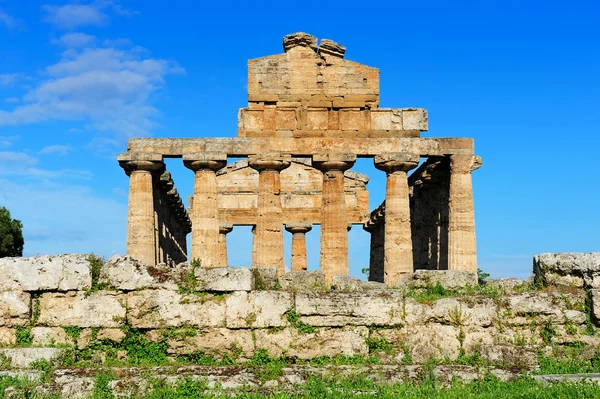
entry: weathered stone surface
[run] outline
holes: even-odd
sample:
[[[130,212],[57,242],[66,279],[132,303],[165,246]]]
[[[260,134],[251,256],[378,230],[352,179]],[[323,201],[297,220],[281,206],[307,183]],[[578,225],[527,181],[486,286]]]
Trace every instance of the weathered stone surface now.
[[[258,268],[252,268],[253,276],[254,276],[253,283],[253,290],[271,290],[275,289],[279,286],[279,282],[277,274],[277,269],[273,267],[260,267]]]
[[[276,327],[289,325],[285,315],[289,311],[294,307],[294,298],[292,293],[276,291],[257,291],[249,293],[241,292],[234,293],[227,298],[226,303],[227,310],[226,312],[227,328],[255,328]]]
[[[471,325],[485,327],[489,327],[497,316],[498,308],[494,300],[490,298],[479,298],[468,300],[453,298],[444,298],[435,301],[432,307],[432,318],[428,321],[447,325],[462,326],[467,326]]]
[[[551,272],[561,275],[584,275],[592,273],[600,273],[600,251],[593,253],[545,253],[534,256],[534,272],[537,277],[544,278],[544,273]]]
[[[200,267],[195,269],[196,287],[198,291],[213,291],[218,292],[241,291],[250,291],[253,287],[254,276],[251,268],[235,267],[229,267],[207,268]]]
[[[402,293],[398,291],[341,292],[297,292],[296,297],[296,312],[304,323],[315,326],[373,325],[399,325],[404,323],[404,303]]]
[[[177,292],[165,290],[145,290],[128,294],[127,299],[127,318],[128,324],[135,328],[159,328],[189,326],[211,327],[224,326],[226,313],[225,298],[208,294],[201,296],[191,294],[183,295]]]
[[[424,288],[428,285],[435,285],[439,284],[446,289],[451,290],[455,290],[463,288],[469,285],[473,286],[477,284],[477,278],[476,274],[468,271],[460,270],[416,270],[413,276],[413,283],[415,288]]]
[[[507,323],[517,325],[529,324],[531,317],[538,317],[551,320],[554,324],[564,324],[564,318],[563,312],[564,304],[559,297],[554,297],[544,293],[528,293],[516,296],[506,298],[507,307],[512,317],[506,320]]]
[[[15,326],[28,324],[29,321],[31,298],[30,294],[20,291],[5,291],[0,293],[0,326]]]
[[[14,345],[16,342],[16,330],[12,328],[0,327],[0,346],[5,346]]]
[[[239,356],[243,359],[252,357],[254,350],[254,342],[251,330],[232,330],[224,328],[214,328],[200,331],[194,336],[177,339],[170,339],[167,341],[168,347],[168,352],[174,354],[189,354],[197,351],[201,351],[219,358],[224,354]]]
[[[73,340],[66,333],[63,328],[57,327],[33,327],[30,333],[32,337],[32,344],[35,346],[50,346],[62,344],[72,344]]]
[[[53,348],[5,348],[0,350],[0,355],[10,359],[11,363],[11,367],[18,368],[28,368],[32,363],[43,359],[50,361],[60,356],[64,351],[63,349]]]
[[[492,279],[486,280],[486,286],[497,287],[501,289],[506,294],[513,294],[517,290],[521,288],[525,287],[529,285],[534,281],[531,277],[527,279],[509,278]]]
[[[102,269],[99,282],[104,283],[118,290],[129,291],[151,288],[159,288],[177,290],[178,286],[171,278],[170,274],[171,270],[164,265],[150,266],[146,265],[139,261],[128,256],[115,255],[108,260]]]
[[[378,290],[382,290],[386,289],[386,284],[373,281],[365,281],[345,275],[334,275],[332,281],[332,289],[339,291],[359,291]]]
[[[46,290],[59,291],[81,290],[91,286],[91,275],[89,262],[86,255],[78,255],[69,254],[54,256],[43,256],[24,258],[0,258],[0,291],[12,290],[35,291],[42,291]]]
[[[600,324],[600,289],[593,289],[595,290],[591,290],[592,306],[592,315],[597,325]]]
[[[285,35],[283,41],[283,47],[285,52],[289,51],[292,47],[303,46],[308,47],[315,51],[318,49],[317,42],[317,38],[309,34],[301,32]]]
[[[345,327],[341,329],[335,328],[323,328],[314,333],[303,334],[294,328],[287,328],[281,331],[255,330],[256,344],[256,349],[263,348],[267,350],[270,356],[275,357],[281,357],[283,354],[301,359],[310,359],[319,356],[352,355],[368,355],[368,350],[365,339],[368,335],[368,329],[365,327]]]
[[[99,291],[87,295],[83,292],[73,293],[47,293],[42,295],[40,299],[40,310],[39,325],[52,327],[67,326],[92,327],[118,327],[124,324],[126,314],[125,301],[125,296],[113,292],[105,291]]]
[[[281,280],[281,285],[283,290],[305,291],[322,290],[327,288],[327,286],[324,273],[317,271],[303,271],[299,272],[288,272],[284,274]]]
[[[480,349],[480,353],[483,358],[507,368],[515,367],[520,368],[531,368],[538,364],[538,349],[534,346],[527,346],[493,345],[491,346],[482,346]]]

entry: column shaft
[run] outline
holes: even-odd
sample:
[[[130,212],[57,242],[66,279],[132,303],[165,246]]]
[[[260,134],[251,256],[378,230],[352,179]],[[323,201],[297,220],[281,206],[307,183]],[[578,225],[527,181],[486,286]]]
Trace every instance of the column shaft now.
[[[155,265],[155,226],[154,203],[153,176],[149,171],[141,170],[136,170],[131,173],[130,180],[130,187],[128,205],[127,251],[128,255],[148,265]]]
[[[292,224],[286,224],[286,230],[292,233],[292,248],[291,267],[291,271],[303,271],[307,270],[307,261],[306,238],[306,233],[312,229],[312,225],[303,223],[294,223]]]
[[[219,227],[219,266],[223,267],[227,267],[228,265],[227,243],[226,236],[229,233],[234,229],[232,224],[221,223]]]

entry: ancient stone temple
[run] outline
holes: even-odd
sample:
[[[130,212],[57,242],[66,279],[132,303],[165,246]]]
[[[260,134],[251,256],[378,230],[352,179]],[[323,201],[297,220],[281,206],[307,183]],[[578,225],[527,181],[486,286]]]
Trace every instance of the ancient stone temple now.
[[[321,237],[320,267],[329,281],[336,275],[348,275],[348,231],[352,225],[360,225],[371,234],[370,279],[394,286],[401,278],[417,269],[462,270],[476,272],[477,266],[471,172],[480,166],[481,159],[474,155],[473,140],[468,138],[422,138],[420,133],[428,129],[427,111],[421,108],[379,108],[379,69],[344,59],[345,47],[330,40],[316,38],[302,32],[283,37],[283,53],[248,61],[248,106],[238,111],[238,138],[130,139],[128,152],[119,156],[119,161],[130,177],[130,187],[127,253],[151,265],[163,262],[178,262],[186,258],[186,234],[192,231],[190,259],[198,259],[203,267],[227,267],[226,235],[237,226],[253,226],[252,267],[276,267],[281,275],[284,271],[284,233],[292,234],[292,271],[307,270],[305,236],[315,225],[320,225]],[[350,170],[358,157],[374,159],[374,166],[387,176],[385,201],[370,214],[367,187],[368,177]],[[164,165],[163,158],[181,158],[194,175],[194,191],[187,213]],[[245,159],[227,164],[228,157]]]

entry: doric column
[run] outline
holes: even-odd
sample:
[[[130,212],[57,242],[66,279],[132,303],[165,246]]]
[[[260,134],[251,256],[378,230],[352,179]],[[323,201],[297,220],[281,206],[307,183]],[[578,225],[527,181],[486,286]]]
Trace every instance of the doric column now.
[[[227,248],[226,235],[230,233],[233,229],[233,224],[225,223],[220,223],[219,226],[219,266],[224,267],[228,267]]]
[[[162,155],[150,153],[126,153],[118,156],[118,160],[121,166],[130,177],[130,184],[128,204],[128,218],[126,251],[128,255],[148,265],[156,266],[156,256],[155,217],[154,178],[153,174],[164,168]]]
[[[407,177],[407,172],[418,165],[419,155],[406,153],[389,153],[375,156],[375,167],[386,172],[387,176],[386,185],[384,244],[384,282],[390,287],[395,286],[402,277],[413,273],[413,260],[410,215],[410,208],[409,189]]]
[[[370,253],[369,272],[368,281],[383,282],[384,278],[383,267],[383,257],[381,253],[383,248],[383,226],[375,223],[370,220],[363,224],[363,229],[370,233]]]
[[[312,229],[312,224],[306,223],[291,223],[285,225],[285,229],[292,234],[292,249],[291,270],[292,272],[299,271],[307,271],[306,242],[305,234]]]
[[[226,165],[227,155],[223,153],[208,152],[204,153],[183,154],[183,160],[186,167],[194,171],[194,192],[193,209],[191,218],[192,224],[192,242],[191,261],[199,260],[202,267],[214,267],[219,266],[219,241],[218,196],[216,176],[215,172]]]
[[[475,227],[473,193],[471,172],[481,167],[482,161],[479,156],[471,155],[451,155],[450,160],[449,218],[448,237],[448,270],[464,270],[477,273],[477,261]]]
[[[253,267],[274,267],[278,269],[278,273],[281,277],[285,271],[284,264],[284,245],[282,211],[282,206],[280,196],[280,171],[290,166],[291,162],[291,155],[278,153],[264,153],[249,156],[248,161],[249,166],[259,172],[258,199],[258,204],[252,263]]]
[[[348,237],[344,180],[344,171],[353,167],[357,155],[346,153],[321,153],[313,155],[313,166],[323,172],[323,180],[321,214],[321,249],[320,264],[321,270],[325,275],[328,282],[332,281],[333,275],[348,275],[349,270],[348,257]]]

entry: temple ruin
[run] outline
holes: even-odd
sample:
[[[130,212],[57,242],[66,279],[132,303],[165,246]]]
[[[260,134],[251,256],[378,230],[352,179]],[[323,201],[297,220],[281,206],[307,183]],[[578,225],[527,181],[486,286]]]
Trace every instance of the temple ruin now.
[[[248,106],[238,111],[238,138],[130,139],[127,153],[119,155],[118,161],[130,177],[127,254],[150,265],[180,262],[188,258],[185,235],[192,233],[190,259],[198,259],[203,267],[227,267],[226,235],[236,226],[253,226],[252,267],[276,267],[280,275],[284,273],[284,231],[292,234],[292,271],[307,269],[305,236],[315,224],[321,226],[320,268],[329,282],[334,275],[348,275],[348,230],[353,225],[360,225],[371,234],[370,280],[395,286],[401,278],[418,269],[477,271],[473,198],[471,173],[481,165],[481,159],[474,155],[473,139],[467,138],[421,138],[421,132],[428,130],[427,110],[420,108],[379,108],[379,69],[344,59],[345,47],[332,41],[297,32],[283,38],[284,53],[250,60],[248,64]],[[374,166],[386,174],[386,201],[369,213],[368,177],[351,170],[357,158],[374,158]],[[187,212],[165,167],[164,158],[182,158],[185,166],[194,172],[194,192]],[[228,158],[246,158],[227,165]]]

